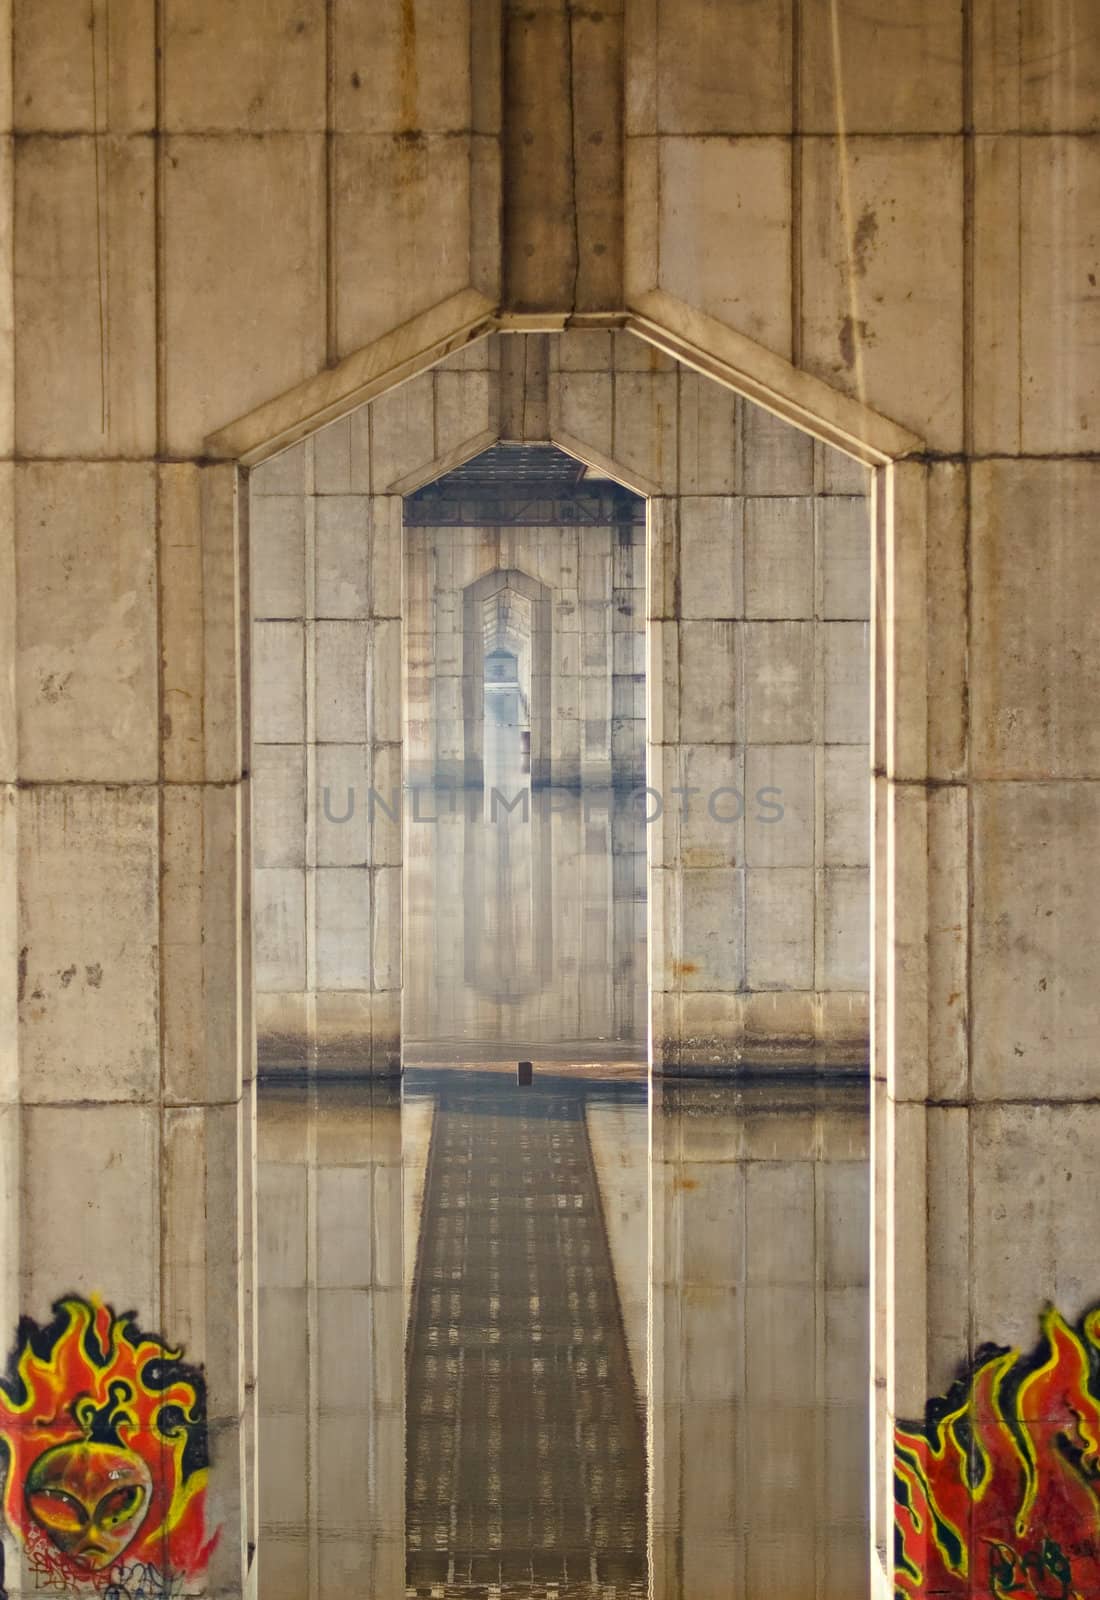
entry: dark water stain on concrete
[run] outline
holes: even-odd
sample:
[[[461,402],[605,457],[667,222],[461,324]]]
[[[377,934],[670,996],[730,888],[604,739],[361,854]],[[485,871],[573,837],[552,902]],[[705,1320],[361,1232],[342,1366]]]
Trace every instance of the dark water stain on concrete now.
[[[847,315],[841,319],[838,336],[838,343],[841,356],[846,367],[850,370],[854,368],[858,345],[866,345],[873,342],[870,336],[868,326],[865,320]]]
[[[401,17],[400,82],[401,96],[401,122],[404,129],[411,130],[417,126],[419,90],[417,55],[417,25],[415,0],[402,0]]]
[[[878,221],[877,214],[873,208],[869,206],[864,209],[859,219],[854,235],[853,248],[855,271],[861,277],[865,276],[878,233]]]

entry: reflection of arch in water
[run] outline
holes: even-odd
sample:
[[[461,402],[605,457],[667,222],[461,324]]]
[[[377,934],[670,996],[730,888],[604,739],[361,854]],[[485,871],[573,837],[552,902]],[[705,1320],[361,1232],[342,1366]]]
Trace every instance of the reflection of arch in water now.
[[[491,571],[463,588],[463,768],[465,785],[475,787],[484,784],[484,728],[486,644],[484,618],[485,602],[495,599],[503,600],[509,591],[525,600],[530,614],[529,655],[529,711],[531,734],[531,787],[551,782],[550,727],[552,638],[551,592],[549,587],[516,568]]]

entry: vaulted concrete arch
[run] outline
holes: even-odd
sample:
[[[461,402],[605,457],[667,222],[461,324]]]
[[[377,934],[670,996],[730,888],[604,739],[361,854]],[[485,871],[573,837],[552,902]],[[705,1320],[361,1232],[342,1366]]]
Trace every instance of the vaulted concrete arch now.
[[[563,334],[512,333],[500,335],[501,352],[496,404],[505,410],[493,415],[494,400],[478,391],[478,402],[467,410],[466,434],[448,443],[443,452],[413,464],[418,448],[427,456],[439,433],[417,399],[403,400],[405,450],[375,483],[388,495],[395,511],[375,523],[393,541],[399,536],[395,490],[410,492],[473,458],[499,437],[549,441],[648,496],[650,508],[650,707],[652,755],[660,760],[678,745],[678,686],[670,676],[665,635],[679,627],[673,598],[678,588],[679,537],[678,465],[662,446],[661,433],[645,403],[625,454],[616,454],[610,431],[599,428],[586,435],[586,423],[572,420],[549,376],[550,349],[559,340],[576,336],[624,340],[643,355],[642,367],[651,367],[644,351],[658,349],[655,340],[633,337],[625,326],[617,330],[587,328]],[[764,1028],[750,1044],[742,1034],[743,1021],[733,1020],[731,1033],[700,1034],[699,1009],[693,996],[690,1017],[683,1010],[684,977],[653,980],[651,1042],[656,1070],[673,1072],[697,1070],[708,1060],[734,1060],[747,1051],[748,1059],[763,1059],[793,1024],[780,1008],[769,1007],[752,1026]],[[692,952],[683,950],[682,893],[672,900],[658,889],[667,868],[675,874],[678,846],[669,830],[651,829],[653,848],[650,930],[653,972],[681,971]],[[896,472],[921,471],[920,465],[903,461],[900,467],[877,467],[876,488],[878,562],[887,561],[887,530],[897,526],[884,512],[884,499],[894,488]],[[859,1042],[867,1021],[856,1013],[854,1031],[845,1043],[824,1033],[819,1047],[822,1061],[859,1060],[866,1045]],[[889,436],[903,449],[908,448],[908,437],[875,419],[861,419],[858,426],[879,443],[864,452],[876,455]],[[704,395],[732,388],[715,382],[700,351],[692,349],[691,369],[706,373],[698,380]],[[786,1046],[793,1059],[805,1059],[814,1035],[798,1022]],[[412,397],[431,371],[447,371],[448,360],[409,380],[403,392]],[[881,639],[895,641],[896,624],[880,614],[878,625]],[[918,704],[920,681],[907,681],[908,709]],[[771,1014],[782,1031],[769,1039],[762,1017]],[[873,542],[867,522],[863,557],[870,566]],[[386,1047],[385,1059],[396,1064],[399,1050],[393,1042]],[[349,1060],[359,1052],[354,1032],[348,1036]],[[846,415],[850,440],[851,406],[847,401],[837,409]],[[711,1006],[709,1027],[719,1027],[719,1012]],[[672,356],[672,349],[660,352],[667,374]],[[656,1281],[663,1281],[666,1266],[655,1262]],[[668,336],[665,343],[683,351],[684,342]],[[817,431],[828,435],[836,425],[835,417]],[[896,848],[886,841],[880,819],[881,850]],[[913,571],[899,566],[894,571],[911,581]],[[886,1348],[879,1351],[880,1371],[888,1362]],[[896,689],[891,689],[890,707],[897,713]],[[919,648],[919,642],[907,637],[906,649]],[[909,915],[920,917],[920,904],[909,908]],[[522,380],[518,400],[514,391],[518,373]],[[908,612],[912,602],[907,596],[901,609]],[[421,419],[414,428],[408,424],[413,415]],[[724,426],[715,419],[711,433]],[[879,738],[885,743],[888,735],[880,728]],[[718,362],[720,371],[729,372],[725,362]],[[690,1055],[686,1052],[687,1036],[691,1036]],[[734,989],[744,980],[734,975]],[[741,1019],[736,1006],[730,1018]],[[880,653],[880,671],[887,671]],[[725,425],[732,428],[732,412]]]

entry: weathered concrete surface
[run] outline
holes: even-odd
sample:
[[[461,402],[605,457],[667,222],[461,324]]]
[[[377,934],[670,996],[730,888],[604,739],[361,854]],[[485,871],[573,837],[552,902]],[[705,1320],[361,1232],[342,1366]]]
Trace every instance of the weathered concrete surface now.
[[[513,311],[615,311],[622,303],[623,243],[623,0],[588,8],[565,0],[504,0],[503,177],[503,301]]]
[[[962,31],[957,9],[927,0],[914,15],[868,0],[765,11],[747,0],[725,30],[701,0],[628,0],[625,51],[624,295],[686,300],[684,327],[753,357],[745,365],[824,427],[851,426],[850,398],[923,436],[932,457],[882,472],[877,508],[876,1059],[880,1486],[889,1483],[889,1417],[915,1414],[971,1345],[1014,1336],[1054,1283],[1069,1316],[1096,1297],[1067,1240],[1095,1235],[1095,1187],[1070,1129],[1090,1115],[1079,1075],[1079,996],[1096,986],[1088,903],[1076,891],[1089,849],[1094,644],[1085,600],[1095,571],[1093,529],[1076,483],[1096,451],[1096,175],[1100,41],[1089,0],[974,1]],[[21,326],[0,371],[0,437],[22,472],[57,464],[39,539],[81,558],[96,598],[77,616],[10,581],[16,554],[0,537],[0,780],[108,786],[241,783],[235,677],[224,665],[237,626],[237,590],[194,512],[203,438],[469,281],[495,306],[501,275],[499,85],[493,6],[163,7],[161,38],[152,0],[20,0],[0,14],[0,323]],[[152,1324],[171,1214],[158,1199],[134,1227],[134,1190],[156,1194],[142,1117],[160,1129],[160,1083],[150,1099],[127,1104],[127,1150],[134,1152],[134,1184],[99,1187],[67,1154],[114,1114],[49,1106],[5,1143],[6,1236],[66,1287],[153,1298],[136,1307]],[[45,928],[52,908],[17,901],[16,828],[4,833],[2,1036],[11,1130],[20,1071],[16,987],[24,916]],[[236,1329],[241,1244],[195,1218],[182,1254]],[[1023,982],[994,994],[998,941],[1018,917],[1013,860],[1060,931],[1010,953]],[[87,475],[145,475],[157,450],[164,462],[156,527],[136,510],[115,526]],[[1025,1175],[1053,1158],[1063,1177],[1054,1233],[1025,1180],[999,1188],[994,1218],[986,1134]],[[245,1133],[216,1160],[205,1156],[213,1215],[247,1218],[248,1187],[234,1152],[247,1149],[247,1100],[234,1113]],[[69,710],[46,703],[50,773],[24,766],[23,735],[49,673],[74,672]],[[247,943],[240,938],[246,825],[236,836],[232,916],[215,893],[202,915],[216,919],[248,996]],[[118,661],[74,666],[73,627],[118,603]],[[99,1212],[90,1240],[58,1238],[49,1202],[59,1175]],[[978,1296],[970,1285],[970,1239],[986,1254],[1008,1239],[1022,1264]],[[246,1542],[229,1487],[219,1589],[241,1592]],[[1044,968],[1068,954],[1069,1004],[1048,1027]],[[148,1013],[148,974],[133,969],[120,1000],[122,1032]],[[44,1314],[42,1299],[22,1301],[14,1251],[0,1285],[6,1326],[24,1309]],[[1018,1043],[1045,1064],[1025,1100],[1002,1052]],[[229,1075],[222,1026],[195,1030],[213,1065],[198,1070],[208,1084]],[[145,861],[146,896],[174,895],[158,839]],[[606,382],[571,407],[593,441],[608,392]],[[167,651],[157,704],[127,665]],[[156,549],[154,583],[118,564],[118,548]],[[73,862],[71,884],[84,901],[100,869],[89,852]],[[217,1471],[237,1483],[236,1445],[228,1433]],[[62,946],[34,957],[51,973],[72,963]],[[696,313],[716,309],[731,325],[709,335]],[[552,73],[542,123],[561,126]],[[176,572],[187,572],[191,599],[175,610]],[[133,1263],[94,1242],[126,1237]],[[87,536],[67,509],[89,497]],[[715,495],[733,495],[728,466],[712,480]],[[194,972],[196,934],[175,942]],[[220,1416],[238,1406],[238,1387],[215,1401]],[[23,671],[24,638],[37,653],[34,675]],[[213,1015],[218,986],[203,991],[202,1016]],[[235,1350],[236,1380],[247,1377],[244,1341]]]

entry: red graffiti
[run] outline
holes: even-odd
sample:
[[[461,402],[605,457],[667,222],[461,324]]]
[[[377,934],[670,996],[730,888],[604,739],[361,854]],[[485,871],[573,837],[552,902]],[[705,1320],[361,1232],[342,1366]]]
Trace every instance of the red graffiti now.
[[[130,1315],[118,1316],[107,1305],[74,1297],[57,1302],[55,1320],[45,1328],[24,1319],[6,1378],[0,1382],[0,1442],[5,1460],[3,1511],[9,1529],[23,1545],[39,1585],[64,1592],[120,1593],[120,1573],[141,1568],[157,1574],[161,1592],[169,1592],[175,1576],[192,1577],[205,1569],[217,1539],[205,1527],[207,1457],[203,1374],[157,1338],[139,1331]]]
[[[934,1403],[924,1425],[898,1425],[895,1434],[895,1591],[897,1596],[1040,1596],[1047,1600],[1080,1600],[1100,1593],[1100,1310],[1093,1310],[1072,1327],[1051,1307],[1042,1318],[1042,1343],[1026,1357],[1016,1350],[986,1350],[947,1399]]]

